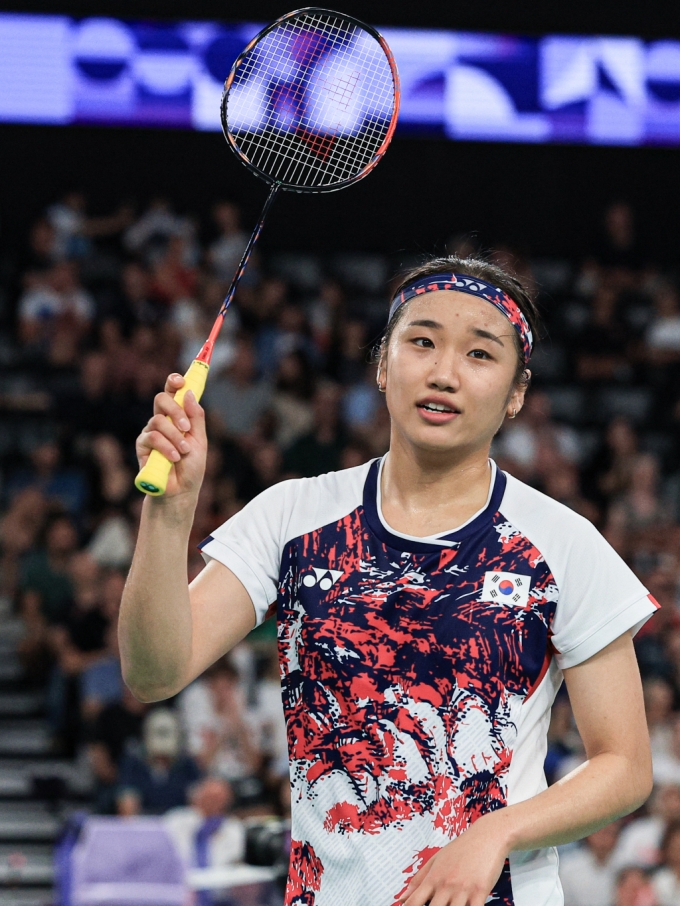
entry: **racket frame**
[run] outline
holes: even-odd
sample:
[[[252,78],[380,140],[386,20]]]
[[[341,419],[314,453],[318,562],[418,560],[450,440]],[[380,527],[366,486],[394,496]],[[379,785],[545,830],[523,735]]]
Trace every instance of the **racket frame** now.
[[[281,190],[304,194],[316,194],[337,191],[356,183],[370,173],[385,154],[393,136],[397,123],[400,105],[400,83],[397,67],[390,47],[377,29],[350,15],[325,8],[307,7],[290,12],[282,16],[260,31],[249,43],[234,62],[225,82],[220,105],[220,117],[224,136],[234,154],[255,175],[270,185],[276,184]],[[275,180],[255,166],[238,146],[229,129],[226,108],[229,91],[240,66],[251,51],[266,35],[287,21],[304,14],[334,16],[343,21],[352,23],[356,27],[368,33],[380,44],[389,64],[394,85],[394,106],[389,127],[380,146],[369,163],[353,176],[329,185],[314,186],[306,187]]]

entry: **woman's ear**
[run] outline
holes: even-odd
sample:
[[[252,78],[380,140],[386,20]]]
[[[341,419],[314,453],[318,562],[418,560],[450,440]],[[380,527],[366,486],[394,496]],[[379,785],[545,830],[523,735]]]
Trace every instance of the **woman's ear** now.
[[[529,386],[531,378],[531,371],[527,368],[523,372],[519,382],[514,385],[507,404],[507,416],[512,419],[520,412],[524,404],[525,396]]]
[[[377,386],[381,393],[386,391],[386,366],[387,364],[385,346],[381,344],[378,361],[376,377]]]

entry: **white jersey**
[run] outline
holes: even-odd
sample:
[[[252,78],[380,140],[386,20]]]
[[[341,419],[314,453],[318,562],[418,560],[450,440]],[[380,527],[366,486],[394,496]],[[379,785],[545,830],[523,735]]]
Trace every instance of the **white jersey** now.
[[[493,467],[487,505],[456,531],[422,539],[391,530],[381,514],[380,490],[381,459],[353,469],[279,483],[256,498],[202,543],[203,554],[226,565],[246,586],[260,622],[276,612],[284,710],[286,716],[292,790],[292,847],[285,906],[393,906],[417,870],[481,815],[539,794],[546,786],[543,766],[551,705],[562,680],[562,670],[586,660],[628,630],[642,624],[657,607],[642,584],[590,523],[565,507]],[[505,906],[560,906],[563,902],[554,848],[511,854],[488,902]]]

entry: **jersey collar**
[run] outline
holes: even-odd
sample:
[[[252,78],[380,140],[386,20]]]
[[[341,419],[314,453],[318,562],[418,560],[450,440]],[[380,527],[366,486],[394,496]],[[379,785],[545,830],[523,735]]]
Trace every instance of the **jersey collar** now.
[[[364,484],[363,503],[364,512],[370,529],[387,545],[395,550],[426,553],[457,545],[460,541],[476,532],[487,523],[491,521],[499,508],[506,488],[506,477],[504,472],[497,468],[495,462],[491,460],[492,474],[489,495],[485,506],[463,525],[451,532],[424,538],[406,535],[390,528],[384,520],[380,508],[380,477],[384,461],[383,457],[372,462]]]

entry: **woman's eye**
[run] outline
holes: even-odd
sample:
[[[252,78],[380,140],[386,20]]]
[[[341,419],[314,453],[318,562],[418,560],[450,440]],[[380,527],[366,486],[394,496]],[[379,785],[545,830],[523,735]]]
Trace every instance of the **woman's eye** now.
[[[426,337],[415,337],[412,342],[422,348],[434,348],[434,343],[430,338]]]
[[[487,359],[491,359],[489,353],[484,350],[480,349],[473,349],[468,355],[478,358]]]

